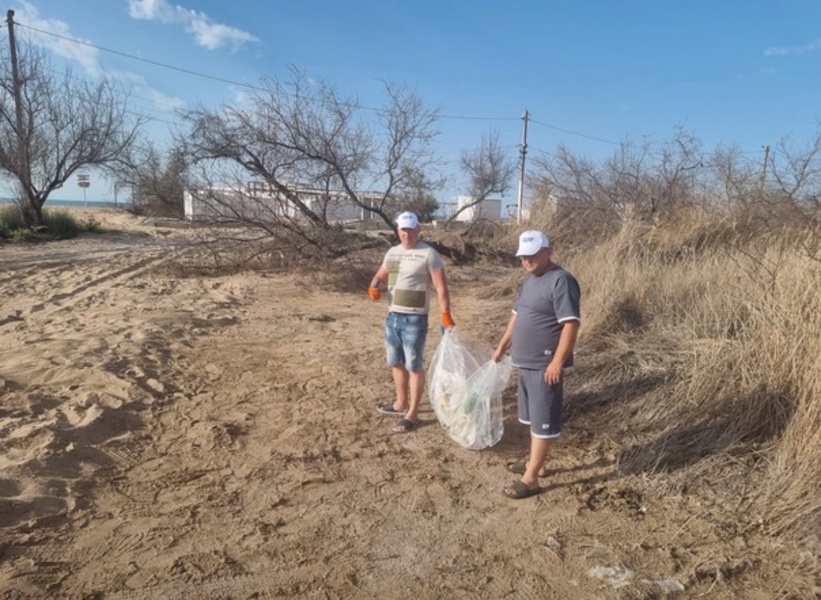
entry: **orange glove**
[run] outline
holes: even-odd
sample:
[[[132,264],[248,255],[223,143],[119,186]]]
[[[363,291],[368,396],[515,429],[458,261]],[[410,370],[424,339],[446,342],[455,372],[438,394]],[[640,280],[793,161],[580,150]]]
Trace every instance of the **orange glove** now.
[[[455,323],[449,311],[446,311],[441,314],[441,325],[446,329],[454,327]]]
[[[375,301],[379,301],[381,297],[381,293],[379,289],[375,287],[371,286],[368,289],[368,293],[371,299]]]

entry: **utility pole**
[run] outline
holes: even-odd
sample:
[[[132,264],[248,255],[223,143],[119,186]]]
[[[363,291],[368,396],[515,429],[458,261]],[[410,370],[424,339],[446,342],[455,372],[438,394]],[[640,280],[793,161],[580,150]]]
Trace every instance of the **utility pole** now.
[[[520,154],[520,167],[518,191],[517,202],[517,224],[520,224],[522,220],[523,204],[524,179],[525,175],[525,161],[527,150],[527,130],[529,117],[529,113],[526,109],[522,116],[523,122],[523,127]]]
[[[768,161],[768,157],[770,148],[769,145],[763,146],[764,151],[764,155],[762,165],[762,169],[760,179],[760,190],[763,195],[763,193],[765,184],[767,167]]]
[[[31,188],[27,140],[28,136],[24,128],[24,118],[18,62],[14,28],[14,10],[7,10],[7,23],[10,47],[10,55],[12,71],[12,84],[16,113],[16,126],[18,142],[18,151],[20,163],[19,168],[19,177],[24,188],[22,192],[25,197],[21,199],[21,203],[25,203],[26,208],[34,208],[28,206],[28,202]]]

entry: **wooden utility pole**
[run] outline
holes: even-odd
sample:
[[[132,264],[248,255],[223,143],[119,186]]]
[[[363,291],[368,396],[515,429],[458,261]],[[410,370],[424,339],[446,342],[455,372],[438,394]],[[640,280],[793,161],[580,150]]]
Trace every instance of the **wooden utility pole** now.
[[[520,167],[518,191],[517,202],[517,223],[521,223],[522,219],[523,205],[524,177],[525,177],[525,161],[527,150],[527,130],[529,117],[529,113],[526,109],[522,116],[523,124],[522,139],[520,153]]]
[[[13,10],[7,10],[7,24],[9,35],[11,65],[12,69],[12,87],[15,104],[16,116],[16,130],[18,142],[19,170],[19,177],[24,189],[21,191],[24,197],[20,199],[22,205],[29,209],[28,203],[31,187],[28,148],[28,135],[24,128],[24,110],[22,101],[21,90],[22,85],[20,79],[13,18],[15,14]]]
[[[762,165],[762,169],[760,177],[760,191],[763,193],[765,185],[767,166],[770,147],[767,145],[763,147],[764,151],[764,155]]]

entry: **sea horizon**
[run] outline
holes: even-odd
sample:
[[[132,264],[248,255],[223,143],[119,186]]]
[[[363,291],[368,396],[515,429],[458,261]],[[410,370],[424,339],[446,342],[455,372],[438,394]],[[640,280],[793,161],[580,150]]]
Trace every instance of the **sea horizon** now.
[[[49,198],[44,205],[43,208],[47,209],[56,206],[64,207],[85,208],[131,208],[131,201],[120,201],[116,202],[110,201],[91,201],[73,200],[54,198]],[[14,204],[18,201],[13,198],[5,197],[0,197],[0,205],[5,204]]]

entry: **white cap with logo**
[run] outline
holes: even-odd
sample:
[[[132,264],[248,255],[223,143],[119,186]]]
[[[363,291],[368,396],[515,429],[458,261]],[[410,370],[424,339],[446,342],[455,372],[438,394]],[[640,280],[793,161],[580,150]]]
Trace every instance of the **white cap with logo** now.
[[[530,230],[522,233],[519,237],[519,245],[515,256],[532,256],[538,253],[541,249],[549,247],[549,239],[542,231]]]
[[[416,229],[419,225],[419,221],[417,215],[412,212],[404,212],[399,214],[396,220],[397,228],[402,229]]]

